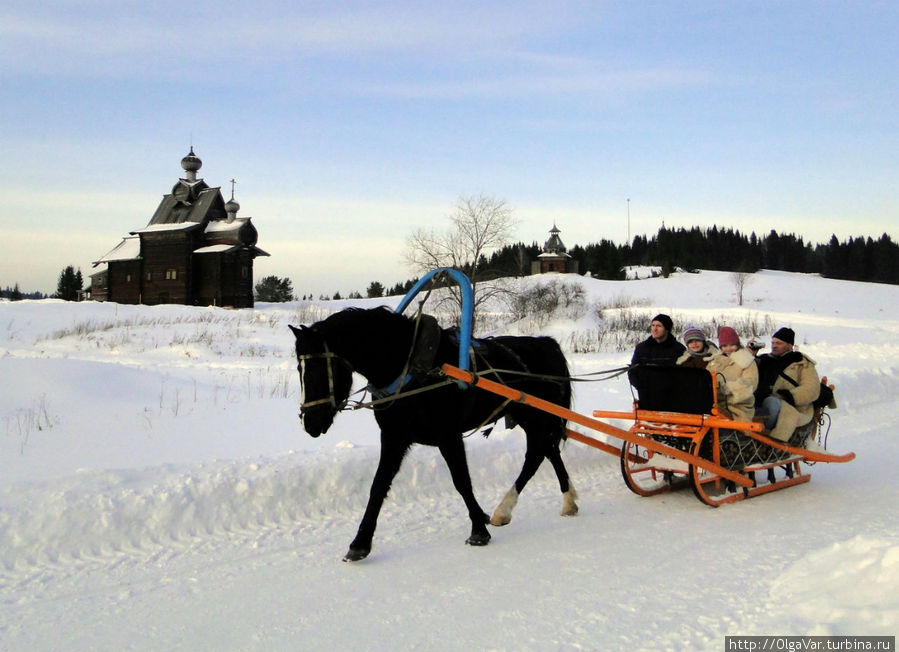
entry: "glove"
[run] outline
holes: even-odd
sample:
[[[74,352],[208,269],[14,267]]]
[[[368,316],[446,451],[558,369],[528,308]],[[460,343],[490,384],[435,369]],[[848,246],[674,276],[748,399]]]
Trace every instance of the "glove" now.
[[[789,390],[785,389],[782,389],[777,392],[778,396],[790,405],[795,407],[795,401],[793,396]]]

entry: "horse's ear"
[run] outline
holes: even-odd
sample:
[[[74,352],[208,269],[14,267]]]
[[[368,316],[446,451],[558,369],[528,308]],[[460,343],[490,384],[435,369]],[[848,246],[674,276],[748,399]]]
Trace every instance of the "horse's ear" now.
[[[301,325],[299,329],[291,325],[288,325],[296,337],[299,337],[303,330],[307,329],[306,328],[305,326]]]

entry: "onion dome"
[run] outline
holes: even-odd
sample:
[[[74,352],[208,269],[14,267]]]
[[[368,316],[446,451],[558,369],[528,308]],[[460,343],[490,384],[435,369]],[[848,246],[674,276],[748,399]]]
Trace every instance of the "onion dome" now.
[[[233,197],[229,201],[225,203],[225,209],[228,214],[236,214],[240,208],[240,204]]]
[[[200,158],[195,155],[192,146],[191,146],[189,154],[182,159],[181,164],[182,167],[186,172],[195,174],[202,166],[202,162]]]

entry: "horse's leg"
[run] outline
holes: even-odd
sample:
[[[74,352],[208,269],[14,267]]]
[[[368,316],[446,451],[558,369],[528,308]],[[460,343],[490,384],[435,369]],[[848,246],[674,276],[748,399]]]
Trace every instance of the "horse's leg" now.
[[[578,497],[577,492],[571,484],[569,476],[561,457],[558,442],[547,443],[540,435],[533,435],[527,434],[527,449],[523,466],[521,471],[513,486],[506,494],[495,510],[490,522],[495,526],[507,525],[511,520],[513,508],[517,505],[518,497],[526,485],[536,472],[544,458],[550,461],[557,476],[563,496],[562,516],[572,516],[578,514],[578,507],[576,501]],[[529,427],[535,430],[534,426]]]
[[[368,503],[356,535],[343,559],[345,561],[358,561],[367,557],[371,550],[373,537],[377,523],[379,513],[396,474],[409,447],[409,443],[390,443],[382,432],[382,443],[379,462],[371,487]]]
[[[467,544],[475,546],[484,546],[488,544],[491,537],[486,527],[489,518],[478,503],[474,495],[463,441],[460,435],[453,435],[440,445],[439,449],[447,464],[455,487],[462,497],[467,507],[472,525],[471,536],[466,540]]]
[[[558,442],[550,446],[547,456],[555,471],[563,494],[563,505],[560,514],[563,516],[573,516],[577,514],[579,509],[576,501],[578,497],[577,492],[571,483],[567,470],[564,465],[561,457]]]
[[[525,427],[527,446],[523,466],[513,486],[506,494],[495,510],[490,520],[491,525],[502,526],[511,522],[512,512],[517,503],[520,494],[528,482],[536,472],[546,455],[545,446],[536,436],[532,436],[529,431],[533,426]]]

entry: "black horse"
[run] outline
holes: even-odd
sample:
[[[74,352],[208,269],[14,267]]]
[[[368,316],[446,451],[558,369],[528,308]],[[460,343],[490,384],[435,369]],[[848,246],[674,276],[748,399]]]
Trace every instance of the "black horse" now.
[[[486,524],[507,525],[518,496],[546,457],[555,469],[563,496],[562,516],[577,514],[576,494],[562,461],[559,446],[565,435],[565,420],[476,388],[461,387],[456,381],[447,380],[438,370],[442,363],[458,364],[458,347],[453,331],[440,329],[433,317],[410,318],[382,307],[371,309],[348,308],[308,327],[293,328],[302,390],[301,419],[305,430],[314,438],[326,432],[348,400],[354,371],[366,378],[375,401],[374,413],[381,430],[380,461],[372,483],[368,505],[344,561],[358,561],[369,555],[380,509],[407,451],[413,443],[436,446],[449,467],[455,488],[463,497],[473,526],[466,544],[484,546],[491,540]],[[472,341],[473,370],[503,383],[565,407],[570,407],[571,392],[567,363],[558,343],[550,337],[498,337]],[[527,436],[527,449],[521,473],[490,519],[474,497],[462,435],[505,416],[523,427]]]

